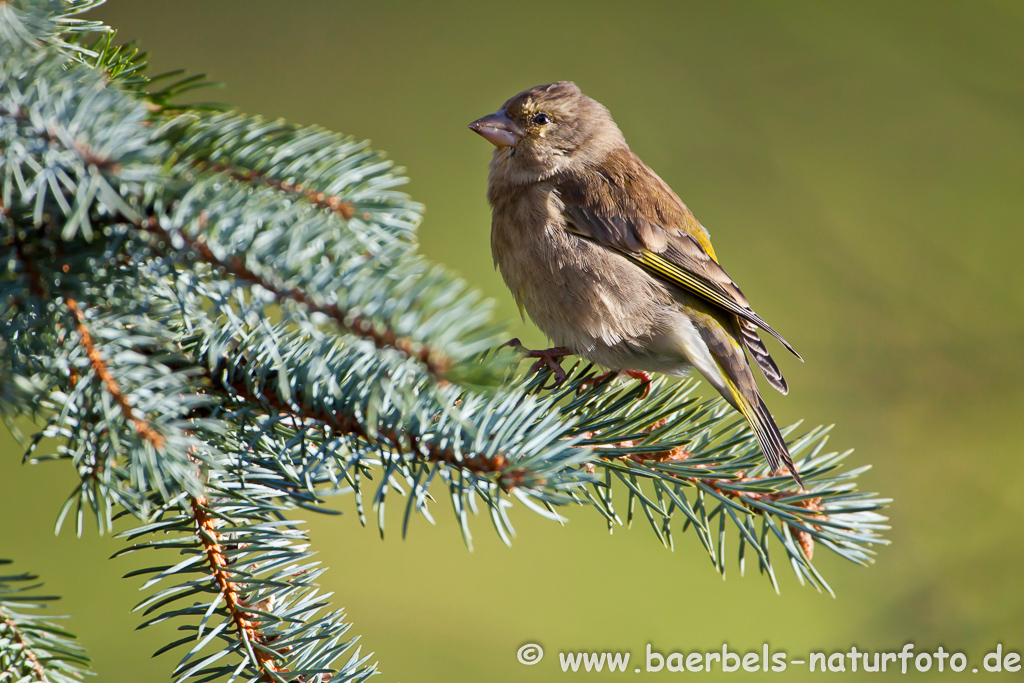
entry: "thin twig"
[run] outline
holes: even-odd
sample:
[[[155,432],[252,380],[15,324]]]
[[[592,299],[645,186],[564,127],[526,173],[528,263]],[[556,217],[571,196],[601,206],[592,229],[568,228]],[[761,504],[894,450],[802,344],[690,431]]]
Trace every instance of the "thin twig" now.
[[[240,639],[259,646],[249,648],[257,660],[257,664],[266,678],[270,678],[268,672],[279,672],[273,656],[265,650],[267,639],[256,627],[245,609],[237,586],[231,579],[228,572],[228,561],[222,550],[214,519],[207,511],[207,499],[203,496],[191,498],[192,515],[197,527],[197,536],[205,551],[217,586],[224,599],[225,604],[238,633]]]
[[[49,683],[49,679],[46,677],[44,668],[25,636],[16,623],[0,608],[1,623],[9,629],[11,639],[20,645],[22,653],[30,665],[35,675],[35,679],[40,683]]]
[[[716,478],[686,477],[676,474],[669,474],[673,478],[696,485],[702,484],[711,488],[721,495],[741,501],[748,500],[771,503],[799,492],[793,492],[786,490],[766,492],[750,491],[739,491],[721,487],[721,483],[738,484],[753,482],[782,474],[790,474],[784,467],[774,474],[751,477],[744,477],[744,472],[737,473],[737,477],[724,480]],[[668,450],[649,453],[636,453],[614,456],[598,456],[604,460],[632,461],[641,464],[687,460],[692,454],[681,445]],[[790,524],[789,527],[808,562],[813,558],[814,546],[813,536],[807,531]],[[814,513],[819,513],[822,509],[820,496],[796,502],[797,507],[803,507]],[[616,442],[612,445],[620,447],[634,447],[642,444],[644,438]],[[642,431],[649,433],[666,424],[668,418],[663,418]],[[584,468],[592,474],[595,470],[593,463],[587,463]],[[754,514],[763,514],[763,509],[747,506]],[[822,519],[824,515],[812,514],[813,518]],[[593,438],[594,433],[586,433],[585,438]],[[600,454],[600,447],[594,450]]]
[[[283,181],[276,178],[247,169],[241,169],[225,163],[211,163],[207,166],[206,162],[196,162],[197,166],[201,168],[205,167],[214,172],[222,172],[241,182],[248,182],[259,181],[280,191],[303,196],[314,206],[330,210],[347,220],[353,218],[355,214],[355,207],[351,202],[345,201],[336,195],[328,195],[301,183],[293,183],[287,180]]]
[[[144,418],[138,416],[114,378],[96,346],[90,333],[85,324],[85,316],[76,300],[69,298],[65,301],[76,320],[81,344],[85,350],[92,367],[119,408],[125,419],[132,424],[138,434],[147,441],[157,450],[161,450],[165,442],[165,437],[154,429]]]
[[[320,312],[331,318],[344,330],[373,342],[377,348],[397,350],[409,357],[415,357],[423,363],[429,373],[440,380],[450,367],[450,361],[444,354],[407,337],[401,336],[387,326],[378,326],[371,319],[348,313],[336,304],[325,304],[299,288],[287,289],[250,269],[243,256],[231,255],[223,259],[218,257],[202,238],[194,238],[180,230],[178,234],[192,252],[205,262],[228,271],[237,278],[252,281],[271,292],[279,298],[292,300],[302,304],[312,311]],[[170,242],[172,235],[159,225],[159,221],[154,217],[150,217],[137,226]]]
[[[508,468],[509,461],[505,455],[499,453],[489,457],[479,455],[472,457],[458,456],[453,449],[441,447],[433,443],[422,444],[419,435],[399,432],[392,429],[380,430],[376,439],[371,437],[364,425],[354,418],[343,414],[323,412],[298,402],[286,402],[271,391],[252,392],[242,381],[220,383],[247,402],[262,405],[280,413],[286,413],[325,425],[341,433],[355,436],[371,442],[385,443],[393,450],[400,454],[424,459],[431,462],[440,462],[464,469],[477,475],[498,475],[498,483],[507,490],[523,484],[528,479],[528,471],[523,468]],[[412,449],[406,449],[403,444],[407,440]]]

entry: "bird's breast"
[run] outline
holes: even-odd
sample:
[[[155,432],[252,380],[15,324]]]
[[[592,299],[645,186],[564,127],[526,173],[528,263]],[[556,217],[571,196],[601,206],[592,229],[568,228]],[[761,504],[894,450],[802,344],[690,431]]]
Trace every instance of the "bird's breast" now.
[[[565,230],[561,201],[552,189],[539,184],[516,192],[499,193],[501,200],[492,203],[492,256],[505,282],[522,308],[555,345],[565,345],[591,360],[598,350],[633,344],[640,338],[655,333],[665,317],[665,310],[672,305],[668,292],[644,271],[620,255]]]

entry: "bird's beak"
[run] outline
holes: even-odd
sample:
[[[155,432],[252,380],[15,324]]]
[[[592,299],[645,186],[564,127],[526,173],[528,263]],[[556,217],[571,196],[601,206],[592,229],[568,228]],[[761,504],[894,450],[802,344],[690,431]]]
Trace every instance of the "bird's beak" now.
[[[525,132],[511,119],[502,110],[479,119],[469,124],[469,128],[483,137],[497,147],[511,147],[524,137]]]

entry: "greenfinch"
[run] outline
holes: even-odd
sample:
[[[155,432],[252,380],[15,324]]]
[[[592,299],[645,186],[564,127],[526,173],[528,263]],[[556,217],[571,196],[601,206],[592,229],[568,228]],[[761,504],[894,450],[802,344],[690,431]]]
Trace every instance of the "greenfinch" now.
[[[491,246],[494,261],[519,306],[557,347],[532,354],[550,362],[572,353],[615,372],[626,371],[637,377],[649,371],[684,377],[694,367],[750,424],[773,474],[783,466],[803,486],[783,438],[759,391],[746,355],[754,359],[770,385],[786,395],[789,386],[759,335],[762,330],[774,337],[799,358],[799,354],[751,308],[746,298],[719,263],[707,232],[673,190],[631,150],[607,109],[586,95],[573,83],[565,81],[530,88],[512,97],[495,113],[476,120],[468,126],[495,146],[490,166],[487,196],[492,209]]]

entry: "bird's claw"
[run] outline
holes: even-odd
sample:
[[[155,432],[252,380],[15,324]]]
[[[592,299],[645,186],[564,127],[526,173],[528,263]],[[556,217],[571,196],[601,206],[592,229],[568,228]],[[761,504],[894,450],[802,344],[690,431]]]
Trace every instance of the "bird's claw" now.
[[[623,372],[632,378],[640,381],[643,387],[640,399],[646,399],[650,392],[651,388],[652,378],[650,374],[644,371],[626,370]]]
[[[556,387],[566,380],[567,376],[560,362],[567,356],[572,354],[572,350],[567,347],[555,347],[539,350],[526,349],[518,338],[513,338],[503,344],[502,347],[510,347],[519,351],[526,357],[539,359],[531,368],[531,373],[535,373],[546,367],[552,370],[554,377],[554,383],[544,389],[551,389]],[[649,395],[652,378],[650,374],[644,371],[628,370],[608,372],[583,381],[577,389],[578,394],[611,376],[623,374],[640,381],[644,385],[640,398],[644,399]]]
[[[512,338],[498,347],[499,348],[509,347],[516,350],[522,351],[526,351],[520,339],[518,338]]]
[[[591,387],[611,377],[623,374],[638,380],[642,383],[643,387],[642,393],[639,399],[644,399],[649,395],[652,379],[649,373],[641,371],[626,370],[620,371],[610,371],[585,380],[579,386],[577,390],[577,394],[587,390]]]
[[[521,352],[527,358],[534,358],[538,359],[531,368],[531,373],[536,372],[545,367],[551,369],[554,375],[554,382],[548,389],[556,387],[566,380],[567,376],[560,363],[567,356],[572,354],[572,350],[567,347],[555,347],[539,350],[526,349],[518,338],[512,338],[501,347],[508,346]]]
[[[609,371],[586,379],[581,382],[577,388],[577,395],[589,390],[593,387],[597,385],[611,377],[619,375],[617,371]]]
[[[545,366],[551,369],[554,375],[554,383],[546,389],[551,389],[556,387],[566,380],[567,376],[560,363],[567,356],[571,354],[571,350],[566,347],[554,347],[549,349],[539,350],[524,350],[526,358],[538,358],[537,362],[531,367],[531,372],[537,372]]]

